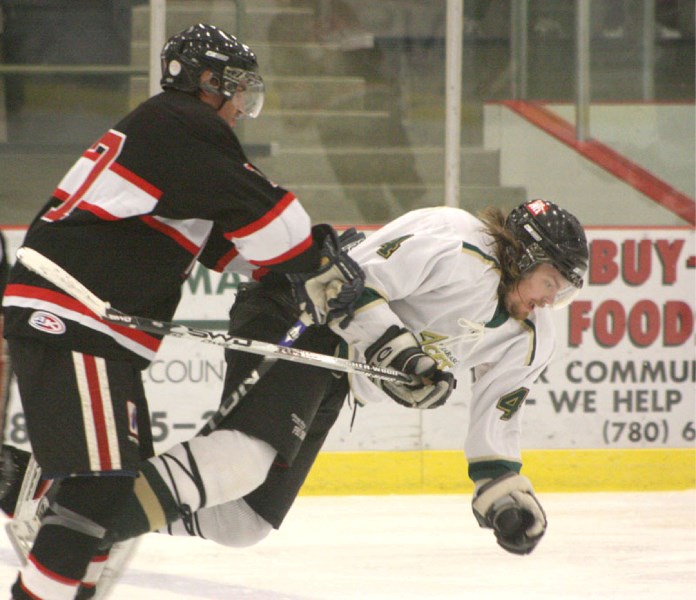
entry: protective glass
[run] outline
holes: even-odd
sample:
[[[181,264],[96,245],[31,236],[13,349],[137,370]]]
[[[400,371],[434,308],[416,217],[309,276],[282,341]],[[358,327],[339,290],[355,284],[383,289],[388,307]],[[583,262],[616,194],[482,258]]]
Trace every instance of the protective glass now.
[[[238,68],[226,67],[223,72],[222,80],[223,78],[222,86],[224,94],[230,99],[234,106],[240,113],[239,119],[247,119],[256,118],[260,113],[264,103],[265,95],[265,85],[261,76],[255,73]]]

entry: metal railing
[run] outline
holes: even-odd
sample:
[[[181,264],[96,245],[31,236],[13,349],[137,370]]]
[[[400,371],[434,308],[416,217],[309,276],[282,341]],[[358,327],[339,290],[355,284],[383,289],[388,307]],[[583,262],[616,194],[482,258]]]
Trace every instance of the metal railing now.
[[[591,48],[590,44],[591,0],[575,0],[575,79],[576,83],[575,106],[577,140],[583,141],[590,137],[591,71]],[[528,26],[529,0],[512,0],[511,9],[511,94],[513,98],[523,100],[527,98],[528,69]],[[655,23],[655,0],[643,0],[642,5],[641,55],[642,99],[646,101],[654,101]],[[447,0],[451,2],[460,0]]]

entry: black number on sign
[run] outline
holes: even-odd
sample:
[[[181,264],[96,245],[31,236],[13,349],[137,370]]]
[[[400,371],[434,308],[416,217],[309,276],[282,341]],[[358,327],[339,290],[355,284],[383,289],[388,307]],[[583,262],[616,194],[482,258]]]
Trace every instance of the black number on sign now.
[[[28,436],[24,414],[20,412],[12,416],[11,423],[10,438],[13,443],[22,444],[28,441]]]
[[[153,442],[160,442],[165,440],[169,432],[169,428],[166,423],[167,413],[163,411],[154,411],[151,416],[151,426],[153,434]]]

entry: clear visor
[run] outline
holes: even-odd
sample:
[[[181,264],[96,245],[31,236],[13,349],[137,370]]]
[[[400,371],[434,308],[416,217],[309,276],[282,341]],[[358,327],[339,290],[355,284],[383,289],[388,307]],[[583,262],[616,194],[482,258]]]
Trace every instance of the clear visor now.
[[[556,294],[552,305],[553,309],[558,310],[565,308],[573,302],[580,292],[580,288],[576,287],[563,277],[563,286]]]
[[[238,68],[226,67],[223,72],[223,92],[226,97],[230,98],[233,105],[240,113],[239,119],[247,119],[256,118],[260,113],[264,103],[265,95],[265,86],[262,77],[255,73]]]

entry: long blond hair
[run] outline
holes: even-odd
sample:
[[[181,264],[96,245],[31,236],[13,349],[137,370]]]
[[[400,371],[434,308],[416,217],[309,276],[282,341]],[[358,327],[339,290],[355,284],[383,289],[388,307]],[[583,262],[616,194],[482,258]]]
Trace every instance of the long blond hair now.
[[[500,301],[504,301],[507,292],[515,287],[522,275],[518,266],[519,257],[524,253],[524,247],[521,241],[517,239],[505,225],[507,214],[497,207],[490,206],[481,210],[477,215],[484,225],[486,231],[494,240],[492,251],[500,266],[501,278],[498,290],[498,297]]]

